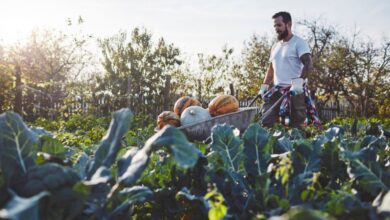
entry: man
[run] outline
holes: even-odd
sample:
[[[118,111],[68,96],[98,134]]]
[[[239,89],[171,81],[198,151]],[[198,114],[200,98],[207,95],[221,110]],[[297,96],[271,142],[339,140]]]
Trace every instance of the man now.
[[[312,68],[312,63],[310,51],[308,44],[301,38],[295,35],[291,32],[292,22],[291,15],[287,12],[278,12],[272,16],[274,24],[274,28],[277,34],[278,42],[272,48],[267,72],[259,93],[263,96],[265,102],[262,110],[263,114],[262,125],[266,127],[272,127],[275,123],[279,121],[284,124],[294,127],[301,127],[305,121],[307,114],[307,103],[303,89],[303,79],[305,79]],[[268,91],[273,80],[274,86],[271,91]],[[282,100],[288,96],[288,100]],[[295,84],[293,87],[292,82]]]

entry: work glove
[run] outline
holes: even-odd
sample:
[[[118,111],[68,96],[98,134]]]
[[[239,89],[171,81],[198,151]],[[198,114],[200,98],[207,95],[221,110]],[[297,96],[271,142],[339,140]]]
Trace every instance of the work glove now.
[[[291,94],[295,95],[303,93],[303,87],[304,79],[302,78],[294,78],[296,79],[292,79],[291,83],[292,85],[290,89]]]
[[[268,91],[269,85],[267,84],[262,84],[258,93],[258,95],[261,95],[263,97],[266,92]]]

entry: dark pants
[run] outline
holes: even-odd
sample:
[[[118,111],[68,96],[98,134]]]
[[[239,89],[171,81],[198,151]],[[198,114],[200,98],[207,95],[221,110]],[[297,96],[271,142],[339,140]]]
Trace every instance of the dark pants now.
[[[271,127],[279,121],[279,112],[282,101],[281,99],[282,95],[280,92],[276,92],[268,101],[263,104],[262,110],[262,118],[261,123],[263,127]],[[291,96],[291,103],[290,126],[292,127],[301,127],[306,119],[306,107],[305,98],[303,93],[299,94],[300,95]]]

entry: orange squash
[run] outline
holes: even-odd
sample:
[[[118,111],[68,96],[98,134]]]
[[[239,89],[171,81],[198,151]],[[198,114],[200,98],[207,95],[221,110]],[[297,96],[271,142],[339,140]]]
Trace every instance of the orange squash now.
[[[166,125],[172,125],[176,127],[180,126],[180,120],[179,116],[175,113],[171,111],[163,111],[159,116],[158,114],[157,121],[157,129],[161,129]]]
[[[237,111],[239,107],[239,103],[237,99],[234,96],[230,95],[220,95],[216,97],[209,103],[208,107],[209,113],[210,111],[211,116],[216,116],[220,115]]]
[[[181,114],[187,107],[192,106],[201,106],[201,103],[197,100],[194,98],[188,96],[184,96],[184,97],[179,98],[176,102],[174,106],[174,111],[179,117]]]

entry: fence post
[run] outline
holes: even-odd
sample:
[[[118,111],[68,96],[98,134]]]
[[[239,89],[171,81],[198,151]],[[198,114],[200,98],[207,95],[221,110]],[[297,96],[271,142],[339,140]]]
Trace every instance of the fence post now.
[[[164,102],[163,107],[164,105],[164,110],[168,110],[169,109],[170,97],[171,78],[171,76],[170,75],[166,75],[165,83],[164,94]]]
[[[14,111],[19,114],[22,115],[22,89],[21,74],[21,70],[19,65],[16,65],[14,70],[15,78],[16,76],[15,85],[15,94],[14,107]]]
[[[229,84],[230,91],[230,95],[234,96],[234,87],[232,83]]]
[[[203,103],[204,101],[202,95],[203,97],[202,90],[202,82],[199,78],[198,80],[197,87],[197,93],[198,91],[197,97],[200,102]]]

